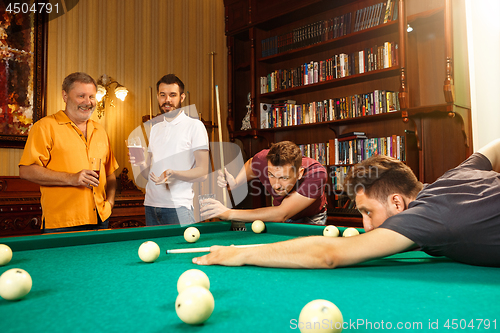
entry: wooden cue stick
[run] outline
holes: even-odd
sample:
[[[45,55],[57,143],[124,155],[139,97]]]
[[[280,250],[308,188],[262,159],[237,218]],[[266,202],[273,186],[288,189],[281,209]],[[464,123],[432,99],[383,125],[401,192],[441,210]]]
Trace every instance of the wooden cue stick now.
[[[219,94],[218,87],[216,84],[215,89],[216,94],[217,110],[218,130],[220,155],[221,165],[221,169],[224,175],[225,175],[225,167],[223,150],[222,133],[221,118],[220,109]],[[223,200],[224,206],[228,207],[227,206],[227,201],[226,190],[225,192],[223,188]]]
[[[215,52],[211,51],[208,55],[212,57],[211,66],[211,75],[210,79],[211,93],[211,109],[208,116],[210,123],[210,135],[211,139],[210,142],[213,143],[215,142],[215,119],[214,115],[215,111],[215,69],[214,58]],[[209,145],[209,157],[212,170],[208,178],[209,193],[213,193],[215,194],[217,186],[216,183],[217,176],[215,172],[214,162],[212,158],[211,148]]]
[[[180,249],[176,249],[166,250],[167,255],[168,254],[179,253],[191,253],[206,252],[210,252],[210,247],[201,247],[199,248],[192,248]],[[237,248],[246,248],[260,246],[266,244],[251,244],[249,245],[230,245]]]

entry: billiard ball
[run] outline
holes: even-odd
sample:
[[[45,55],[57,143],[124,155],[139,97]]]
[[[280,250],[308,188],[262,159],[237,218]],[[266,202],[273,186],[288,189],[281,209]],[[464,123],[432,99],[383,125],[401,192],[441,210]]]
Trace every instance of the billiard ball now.
[[[28,272],[22,269],[17,268],[13,268],[4,272],[0,277],[0,296],[7,300],[18,300],[26,296],[30,291],[32,287],[32,281],[31,277]]]
[[[255,233],[260,233],[264,231],[265,227],[265,223],[263,221],[259,220],[255,220],[252,224],[252,231]]]
[[[0,266],[6,265],[7,264],[11,261],[12,257],[12,251],[10,247],[4,244],[0,244]]]
[[[193,286],[186,289],[177,296],[175,304],[175,309],[178,316],[185,323],[193,325],[197,325],[206,321],[211,315],[214,309],[214,298],[210,291],[200,286]]]
[[[357,235],[359,235],[359,233],[357,229],[353,228],[348,228],[345,230],[344,231],[342,236],[345,237],[349,237]]]
[[[195,227],[188,227],[184,232],[184,237],[187,242],[192,243],[196,242],[200,237],[200,233],[198,229]]]
[[[208,291],[210,288],[210,282],[208,276],[202,271],[198,269],[191,269],[184,272],[179,278],[177,284],[177,289],[179,294],[186,289],[192,286],[200,286],[206,288]]]
[[[155,242],[151,241],[146,241],[140,245],[138,252],[138,254],[141,260],[148,263],[152,263],[153,262],[159,257],[160,253],[160,248]]]
[[[331,302],[326,300],[319,299],[307,303],[300,312],[299,319],[300,326],[299,327],[301,333],[309,332],[310,333],[326,332],[337,333],[342,331],[343,318],[341,312],[337,306]]]
[[[339,229],[335,226],[331,225],[327,226],[326,226],[323,231],[323,235],[329,237],[338,237],[340,232],[339,233]]]

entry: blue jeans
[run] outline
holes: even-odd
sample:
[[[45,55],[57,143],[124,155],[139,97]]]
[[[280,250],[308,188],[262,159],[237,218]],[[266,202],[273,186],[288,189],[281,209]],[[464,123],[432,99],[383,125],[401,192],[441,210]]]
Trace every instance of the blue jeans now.
[[[82,231],[95,230],[104,229],[108,229],[109,221],[109,219],[102,221],[98,213],[97,215],[98,223],[96,224],[89,224],[70,227],[59,228],[47,229],[45,227],[45,221],[44,219],[42,227],[43,233],[56,233],[63,232]]]
[[[145,206],[146,226],[167,225],[182,225],[191,224],[195,223],[194,213],[192,209],[188,209],[187,207],[171,208],[153,207],[149,206]]]
[[[289,219],[284,222],[299,223],[304,223],[321,225],[325,225],[327,220],[327,211],[325,210],[326,211],[316,214],[316,215],[295,220]]]

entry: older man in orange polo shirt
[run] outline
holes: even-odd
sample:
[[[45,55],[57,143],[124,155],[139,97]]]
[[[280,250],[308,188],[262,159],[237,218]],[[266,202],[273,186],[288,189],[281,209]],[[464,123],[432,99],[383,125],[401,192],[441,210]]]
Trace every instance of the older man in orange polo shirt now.
[[[40,185],[42,210],[45,232],[86,230],[107,228],[107,220],[114,204],[116,185],[116,179],[114,171],[119,167],[111,150],[109,139],[103,127],[90,118],[96,106],[97,85],[93,78],[84,73],[79,72],[67,75],[62,86],[62,95],[66,108],[35,123],[31,129],[19,166],[20,177],[36,183]],[[100,159],[100,173],[93,172],[89,160],[94,157]]]

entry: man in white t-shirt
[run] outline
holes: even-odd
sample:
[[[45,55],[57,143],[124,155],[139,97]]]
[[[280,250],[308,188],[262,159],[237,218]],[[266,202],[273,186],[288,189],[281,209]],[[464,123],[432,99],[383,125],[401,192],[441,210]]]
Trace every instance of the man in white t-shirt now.
[[[158,122],[152,127],[149,140],[148,157],[140,166],[142,175],[150,174],[146,187],[146,195],[144,204],[146,209],[146,225],[183,224],[195,223],[193,211],[193,193],[192,183],[205,180],[209,169],[208,136],[204,125],[200,120],[189,117],[181,108],[181,104],[185,98],[183,82],[173,74],[169,74],[162,77],[157,83],[157,96],[159,107],[164,119]],[[135,159],[130,155],[130,162],[134,165]]]

